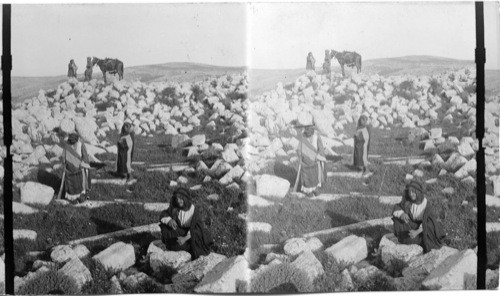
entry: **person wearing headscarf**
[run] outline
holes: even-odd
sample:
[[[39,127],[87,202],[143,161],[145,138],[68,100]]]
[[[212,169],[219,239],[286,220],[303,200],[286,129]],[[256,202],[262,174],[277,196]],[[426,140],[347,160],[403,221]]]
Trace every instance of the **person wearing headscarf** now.
[[[306,70],[308,71],[310,70],[315,71],[315,60],[313,56],[312,52],[309,52],[307,57],[306,64]]]
[[[213,244],[213,239],[206,226],[201,215],[200,208],[194,205],[191,200],[191,194],[189,190],[185,188],[178,188],[173,193],[169,208],[160,214],[160,220],[161,238],[167,249],[173,251],[186,251],[191,253],[193,261],[199,257],[208,255],[211,251],[211,247]]]
[[[88,195],[91,188],[91,180],[89,172],[90,166],[89,157],[84,144],[79,139],[78,134],[72,132],[68,137],[63,153],[63,163],[65,171],[64,184],[66,199],[74,203],[82,202],[88,198]]]
[[[370,145],[370,132],[368,128],[368,119],[365,115],[361,115],[358,121],[357,128],[356,132],[354,136],[354,145],[353,166],[358,168],[362,170],[364,175],[368,174],[367,170],[368,160],[368,156]]]
[[[331,72],[331,56],[329,50],[325,50],[325,56],[323,66],[323,73],[326,74],[330,74]]]
[[[298,152],[300,164],[299,177],[298,183],[300,191],[305,193],[309,196],[316,195],[318,190],[322,185],[326,179],[326,174],[325,165],[326,159],[324,146],[320,136],[315,131],[314,125],[310,125],[305,127],[304,131],[299,143]]]
[[[90,81],[92,79],[93,65],[91,58],[92,57],[87,57],[87,61],[85,73],[85,80],[83,81]]]
[[[425,198],[424,189],[421,183],[417,181],[412,181],[406,185],[402,199],[400,203],[395,205],[393,209],[393,219],[394,233],[400,243],[407,244],[417,244],[423,247],[425,254],[433,249],[438,249],[442,247],[445,234],[443,229],[428,200]]]
[[[132,130],[132,126],[130,122],[125,122],[122,127],[121,131],[120,138],[117,144],[118,149],[117,162],[117,175],[122,177],[126,177],[126,182],[132,181],[132,170],[131,166],[133,155],[135,143]]]
[[[77,72],[78,66],[77,68],[76,64],[73,59],[71,59],[69,64],[68,65],[68,78],[74,77],[75,79],[77,76]]]

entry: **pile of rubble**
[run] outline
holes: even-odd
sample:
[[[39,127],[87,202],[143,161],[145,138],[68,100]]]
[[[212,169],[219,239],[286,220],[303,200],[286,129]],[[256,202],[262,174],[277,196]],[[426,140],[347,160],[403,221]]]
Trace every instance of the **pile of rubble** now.
[[[336,292],[343,292],[356,290],[358,285],[376,275],[385,277],[391,284],[399,290],[418,289],[443,290],[461,290],[472,287],[465,285],[470,278],[475,283],[474,277],[477,271],[477,256],[474,250],[470,249],[460,251],[446,246],[438,250],[433,250],[425,254],[419,245],[407,245],[399,244],[393,234],[386,234],[381,240],[376,250],[376,255],[383,266],[376,267],[369,262],[378,261],[373,258],[368,259],[368,243],[364,238],[353,235],[348,236],[330,246],[325,246],[317,237],[305,238],[292,238],[284,242],[282,246],[264,246],[260,248],[261,256],[265,258],[258,267],[251,271],[251,279],[255,280],[272,266],[288,263],[306,273],[311,287],[317,278],[325,273],[324,267],[317,257],[319,253],[323,253],[342,266],[341,279],[336,285]],[[390,266],[397,264],[402,268],[400,276],[394,278],[384,270],[391,270]],[[487,282],[494,281],[498,276],[498,270],[487,270]],[[276,285],[286,284],[289,278],[283,276],[283,282],[276,281]]]
[[[83,245],[60,245],[53,248],[50,252],[50,261],[37,260],[33,263],[32,271],[23,277],[15,277],[15,290],[18,291],[33,279],[52,269],[74,280],[79,290],[94,280],[88,267],[84,264],[89,258],[100,264],[109,271],[113,273],[111,280],[111,290],[106,292],[113,294],[119,294],[129,291],[137,290],[141,285],[148,285],[157,291],[166,293],[170,292],[185,293],[193,292],[204,293],[232,293],[236,292],[238,281],[246,282],[248,275],[247,262],[241,255],[229,258],[215,252],[192,261],[190,254],[184,251],[176,252],[165,250],[164,245],[159,241],[153,241],[149,246],[145,259],[147,266],[146,270],[151,270],[150,276],[134,267],[139,260],[132,245],[121,242],[114,243],[104,250],[92,256],[91,252]],[[172,276],[166,276],[170,269]]]

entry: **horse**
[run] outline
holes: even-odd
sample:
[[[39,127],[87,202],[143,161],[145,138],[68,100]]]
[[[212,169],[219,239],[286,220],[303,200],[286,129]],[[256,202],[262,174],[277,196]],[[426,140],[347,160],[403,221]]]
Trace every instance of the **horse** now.
[[[106,71],[110,74],[118,74],[119,78],[119,80],[123,79],[124,67],[123,62],[117,59],[109,59],[111,58],[100,59],[96,57],[93,57],[92,62],[93,65],[98,65],[103,74],[104,82],[107,83],[106,76]]]
[[[338,52],[334,50],[331,50],[331,58],[336,58],[340,65],[341,66],[342,74],[345,78],[344,65],[345,65],[352,68],[355,66],[357,69],[357,73],[361,73],[361,68],[362,60],[361,55],[355,52],[347,52],[349,51]]]

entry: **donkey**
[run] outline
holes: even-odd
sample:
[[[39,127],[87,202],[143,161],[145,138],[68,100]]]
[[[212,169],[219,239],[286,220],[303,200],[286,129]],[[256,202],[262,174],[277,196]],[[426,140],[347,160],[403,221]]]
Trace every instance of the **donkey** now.
[[[341,66],[342,74],[345,78],[344,65],[345,65],[352,68],[355,66],[357,69],[357,73],[361,73],[361,68],[362,60],[361,55],[355,52],[347,52],[349,51],[338,52],[334,50],[331,50],[331,58],[336,58]]]
[[[119,80],[123,79],[124,67],[123,62],[117,59],[109,59],[111,58],[100,59],[96,57],[93,57],[92,62],[93,65],[98,65],[103,74],[104,82],[107,83],[106,74],[107,71],[110,74],[118,74],[119,78]]]

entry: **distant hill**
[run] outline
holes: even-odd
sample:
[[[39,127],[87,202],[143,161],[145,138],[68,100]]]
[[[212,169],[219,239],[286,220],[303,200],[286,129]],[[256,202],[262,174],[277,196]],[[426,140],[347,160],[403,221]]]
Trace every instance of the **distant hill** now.
[[[414,75],[427,75],[438,74],[450,70],[454,70],[466,67],[475,66],[474,61],[465,61],[446,58],[427,56],[408,56],[406,57],[387,58],[367,60],[362,62],[362,72],[370,75],[377,74],[383,76],[403,75],[407,74]],[[257,93],[271,89],[279,82],[287,83],[292,82],[300,75],[305,74],[305,69],[291,69],[277,70],[255,69],[249,69],[250,81],[250,92]],[[332,60],[332,71],[340,73],[341,71],[339,64],[336,60]],[[322,64],[322,60],[316,63],[316,70],[321,72]],[[353,71],[351,68],[345,67],[346,76]]]
[[[246,67],[224,67],[192,63],[166,63],[164,64],[149,65],[129,67],[125,67],[124,72],[124,79],[128,81],[134,81],[138,80],[145,83],[161,81],[168,81],[191,82],[203,80],[211,77],[235,73],[240,73],[245,71]],[[13,104],[38,95],[40,89],[46,90],[55,88],[60,84],[68,80],[65,74],[60,76],[44,77],[12,77],[12,90]],[[102,73],[96,66],[93,71],[93,78],[102,79]],[[117,76],[107,75],[109,81],[113,79],[117,79]],[[78,73],[79,80],[83,80],[83,72]]]
[[[235,73],[241,73],[247,69],[243,67],[224,67],[192,63],[167,63],[163,64],[125,67],[125,80],[132,81],[138,80],[142,82],[172,81],[185,82],[192,82],[206,79],[211,77]],[[375,74],[386,76],[410,74],[415,75],[427,75],[438,74],[450,70],[455,70],[465,67],[475,67],[474,61],[465,61],[446,58],[427,56],[408,56],[402,57],[367,60],[362,62],[362,72],[370,75]],[[278,82],[288,83],[294,82],[297,77],[305,73],[305,69],[285,69],[279,70],[257,69],[248,69],[250,84],[250,95],[260,93],[274,88]],[[37,95],[40,89],[46,90],[55,88],[61,83],[67,80],[65,75],[50,77],[12,77],[12,92],[14,104]],[[488,95],[500,93],[500,71],[486,70],[486,94]],[[99,69],[95,66],[93,78],[102,79],[102,75]],[[336,61],[332,61],[332,71],[340,73],[340,67]],[[316,66],[317,70],[321,70],[321,61]],[[351,73],[352,68],[346,68],[346,74]],[[83,72],[79,74],[79,79],[83,79]]]

